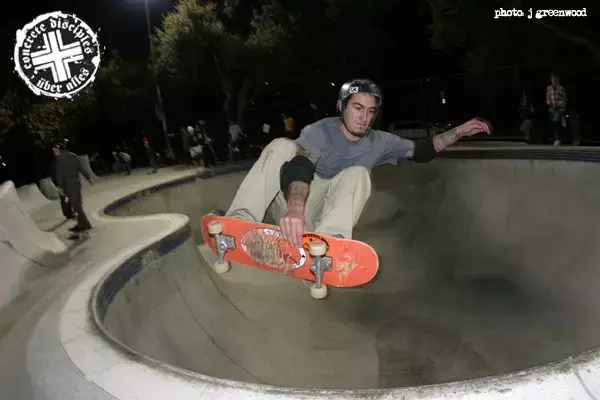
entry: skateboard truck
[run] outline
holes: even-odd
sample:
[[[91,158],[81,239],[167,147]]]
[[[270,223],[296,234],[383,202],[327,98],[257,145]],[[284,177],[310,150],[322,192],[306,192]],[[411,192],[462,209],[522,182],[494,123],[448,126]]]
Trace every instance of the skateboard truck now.
[[[310,289],[312,297],[316,299],[323,299],[327,294],[327,285],[322,284],[323,272],[332,270],[332,257],[325,256],[327,249],[327,244],[321,240],[315,240],[309,244],[309,252],[312,258],[312,262],[309,270],[315,274],[315,282],[311,285]]]
[[[208,224],[208,231],[210,235],[214,237],[216,252],[217,252],[218,260],[214,264],[214,271],[220,274],[228,272],[230,267],[228,262],[224,260],[224,256],[229,249],[235,249],[235,241],[233,237],[222,234],[223,230],[222,225],[220,221],[213,221]]]

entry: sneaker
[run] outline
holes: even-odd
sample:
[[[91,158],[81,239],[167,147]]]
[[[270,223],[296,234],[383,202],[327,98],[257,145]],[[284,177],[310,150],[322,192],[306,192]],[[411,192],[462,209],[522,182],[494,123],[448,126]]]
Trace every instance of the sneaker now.
[[[83,227],[78,225],[74,225],[76,226],[69,228],[69,230],[75,233],[82,232],[84,232],[91,229],[91,225],[90,227]]]
[[[555,145],[553,146],[560,146],[561,143],[560,140],[555,140],[553,144]]]

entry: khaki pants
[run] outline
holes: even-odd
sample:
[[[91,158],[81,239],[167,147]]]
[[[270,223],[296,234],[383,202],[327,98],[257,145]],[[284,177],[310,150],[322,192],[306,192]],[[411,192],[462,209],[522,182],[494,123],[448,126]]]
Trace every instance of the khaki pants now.
[[[332,235],[340,234],[345,238],[351,239],[353,229],[358,221],[371,192],[371,183],[369,170],[361,166],[353,166],[342,171],[331,179],[325,179],[315,175],[310,187],[310,191],[305,208],[307,227],[307,231]],[[260,156],[243,181],[227,213],[229,215],[252,221],[260,222],[264,220],[267,209],[272,205],[273,216],[276,222],[286,213],[287,202],[280,188],[280,171],[283,164],[292,159],[296,155],[298,148],[294,141],[278,137],[265,147]]]

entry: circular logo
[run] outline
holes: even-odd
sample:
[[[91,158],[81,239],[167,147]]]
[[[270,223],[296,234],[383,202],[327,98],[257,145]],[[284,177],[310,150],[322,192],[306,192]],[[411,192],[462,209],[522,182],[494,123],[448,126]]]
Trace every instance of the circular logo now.
[[[42,95],[54,98],[70,98],[93,81],[100,63],[101,53],[97,36],[86,23],[73,14],[66,14],[58,11],[41,15],[36,18],[17,31],[14,55],[15,68],[19,75],[36,95]]]

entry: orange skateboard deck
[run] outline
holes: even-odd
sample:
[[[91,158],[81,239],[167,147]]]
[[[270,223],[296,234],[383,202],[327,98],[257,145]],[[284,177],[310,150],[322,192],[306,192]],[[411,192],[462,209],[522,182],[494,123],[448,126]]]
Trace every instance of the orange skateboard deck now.
[[[209,227],[219,225],[221,241],[227,249],[223,256],[223,261],[239,263],[247,266],[284,274],[297,278],[316,282],[316,276],[311,267],[316,259],[328,259],[325,264],[331,264],[329,270],[324,270],[322,284],[338,287],[353,287],[365,284],[372,280],[378,271],[379,259],[373,248],[365,243],[355,240],[344,239],[308,232],[303,233],[303,247],[299,249],[293,247],[283,238],[279,227],[262,223],[255,223],[234,218],[208,214],[201,219],[201,228],[203,240],[218,257],[216,236],[209,232]],[[310,255],[310,243],[320,240],[326,243],[326,253],[322,257]]]

